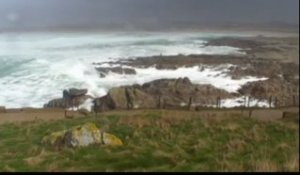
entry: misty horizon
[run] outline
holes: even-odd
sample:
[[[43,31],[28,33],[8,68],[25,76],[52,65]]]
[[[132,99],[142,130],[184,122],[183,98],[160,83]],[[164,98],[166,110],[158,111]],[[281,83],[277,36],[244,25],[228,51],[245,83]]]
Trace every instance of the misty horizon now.
[[[157,1],[151,0],[76,0],[69,1],[47,0],[0,0],[0,30],[25,30],[78,29],[126,29],[130,30],[139,29],[155,29],[174,28],[183,29],[190,28],[190,29],[210,27],[223,27],[250,26],[254,24],[260,26],[274,26],[299,27],[299,0],[250,0],[246,1],[234,0],[183,0],[161,0]]]

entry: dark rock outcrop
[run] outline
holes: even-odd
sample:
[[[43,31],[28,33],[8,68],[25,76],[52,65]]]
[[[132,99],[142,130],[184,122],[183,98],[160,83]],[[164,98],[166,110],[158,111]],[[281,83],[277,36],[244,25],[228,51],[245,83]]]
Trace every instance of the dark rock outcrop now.
[[[162,106],[166,108],[175,108],[192,105],[197,106],[203,106],[212,105],[216,104],[216,100],[218,97],[223,98],[228,98],[233,97],[233,95],[224,90],[218,89],[210,85],[198,85],[192,84],[188,78],[181,78],[177,79],[169,80],[165,79],[159,80],[144,84],[143,87],[144,91],[152,95],[159,94],[161,103],[162,102]]]
[[[288,106],[299,105],[299,86],[289,82],[282,79],[271,79],[264,81],[260,81],[248,83],[242,87],[239,91],[242,95],[248,95],[257,99],[264,100],[262,99],[272,100],[273,104],[278,107],[279,106]]]
[[[110,72],[121,74],[136,74],[136,71],[135,70],[130,68],[116,67],[99,67],[95,69],[100,73],[100,77],[104,77]]]
[[[250,61],[249,60],[242,56],[230,55],[178,55],[174,56],[159,56],[145,57],[141,57],[134,59],[130,59],[119,61],[113,62],[109,62],[109,64],[120,64],[133,67],[146,68],[150,67],[154,67],[158,69],[167,69],[172,70],[176,69],[180,67],[190,67],[202,65],[207,65],[214,66],[222,64],[226,64],[230,63],[231,64],[242,65],[246,64]]]
[[[66,95],[70,96],[71,97],[82,96],[86,94],[87,94],[88,90],[86,89],[80,89],[72,88],[70,89],[68,90],[70,91],[64,91]]]
[[[92,98],[91,96],[87,95],[86,95],[88,91],[87,89],[81,89],[71,88],[71,89],[63,91],[63,96],[62,98],[54,99],[50,101],[46,104],[43,106],[46,108],[64,108],[77,107],[86,101],[87,99]]]
[[[108,95],[98,98],[97,97],[94,101],[94,111],[107,111],[112,109],[116,109],[116,105],[114,101],[111,97],[111,96],[107,94]]]
[[[263,44],[262,42],[255,40],[254,40],[250,38],[240,38],[228,37],[224,37],[222,38],[212,39],[208,41],[209,42],[204,45],[207,46],[228,46],[245,49],[252,48],[257,48],[262,46]]]
[[[216,104],[216,100],[218,97],[223,98],[229,98],[235,96],[226,91],[218,89],[210,85],[198,85],[192,84],[188,78],[181,78],[177,79],[165,79],[157,80],[141,85],[125,86],[111,89],[106,96],[99,98],[95,99],[95,105],[94,109],[99,112],[104,111],[116,109],[140,109],[163,108],[179,108],[191,106],[201,106],[212,105]]]
[[[105,111],[115,109],[124,109],[143,108],[156,108],[157,106],[155,98],[150,94],[145,93],[143,90],[140,86],[136,87],[138,86],[132,87],[128,86],[126,87],[122,87],[112,88],[108,93],[106,96],[99,98],[95,100],[95,110],[98,111]]]
[[[299,83],[297,79],[295,77],[299,76],[299,65],[298,65],[291,63],[279,63],[275,61],[263,62],[265,61],[252,61],[252,62],[242,67],[240,66],[234,66],[229,68],[229,75],[231,75],[234,79],[238,79],[245,76],[267,77],[274,79],[281,78],[287,81],[292,82],[297,84]]]
[[[54,99],[49,101],[48,103],[44,105],[44,108],[65,108],[68,106],[65,104],[65,100],[62,98],[57,98],[59,99]]]

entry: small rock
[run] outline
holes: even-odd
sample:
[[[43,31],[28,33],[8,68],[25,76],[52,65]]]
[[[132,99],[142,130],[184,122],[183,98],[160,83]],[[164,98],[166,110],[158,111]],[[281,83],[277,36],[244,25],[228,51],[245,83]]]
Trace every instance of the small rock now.
[[[100,73],[100,77],[104,77],[110,72],[116,73],[119,74],[126,74],[131,75],[136,74],[136,73],[135,69],[130,68],[116,67],[99,67],[95,69]]]

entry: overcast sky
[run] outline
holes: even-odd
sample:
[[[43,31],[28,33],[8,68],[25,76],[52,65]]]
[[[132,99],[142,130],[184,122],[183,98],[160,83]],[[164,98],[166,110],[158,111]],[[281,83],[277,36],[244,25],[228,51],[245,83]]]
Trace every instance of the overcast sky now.
[[[118,24],[122,23],[134,25],[140,23],[150,23],[165,24],[173,22],[191,22],[200,24],[213,23],[259,23],[274,22],[299,23],[299,0],[0,0],[0,28],[18,28],[57,27],[78,26],[76,27],[87,26],[104,26],[110,24]]]

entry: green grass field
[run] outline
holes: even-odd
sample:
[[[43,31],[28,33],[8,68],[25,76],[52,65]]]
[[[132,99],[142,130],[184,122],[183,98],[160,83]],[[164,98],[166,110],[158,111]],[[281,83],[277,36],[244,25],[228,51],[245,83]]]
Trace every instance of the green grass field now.
[[[133,115],[126,115],[126,113],[100,115],[96,118],[90,117],[49,122],[39,121],[15,124],[6,124],[0,125],[0,171],[117,171],[201,171],[273,171],[299,171],[299,117],[291,120],[283,120],[264,122],[253,119],[238,116],[222,117],[204,117],[195,113],[171,111],[139,111]],[[58,149],[44,146],[40,144],[42,137],[50,133],[81,124],[87,122],[95,122],[98,127],[121,138],[124,143],[123,147],[116,148],[94,145],[88,147],[75,149],[68,148]]]

